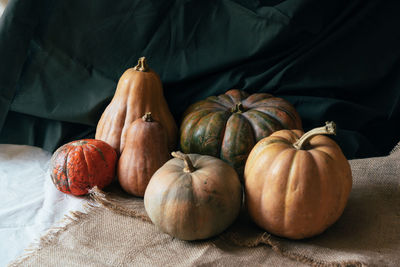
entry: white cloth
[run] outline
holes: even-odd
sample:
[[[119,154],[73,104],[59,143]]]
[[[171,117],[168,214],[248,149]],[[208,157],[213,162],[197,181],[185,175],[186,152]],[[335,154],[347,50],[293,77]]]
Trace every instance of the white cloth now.
[[[41,237],[46,230],[56,225],[61,227],[63,218],[71,211],[84,211],[83,204],[87,199],[83,197],[77,197],[65,194],[57,190],[52,182],[48,171],[48,167],[51,153],[36,147],[20,145],[12,145],[0,144],[0,267],[6,266],[9,262],[25,252],[24,249]]]
[[[8,2],[8,0],[0,0],[0,16],[1,16]]]

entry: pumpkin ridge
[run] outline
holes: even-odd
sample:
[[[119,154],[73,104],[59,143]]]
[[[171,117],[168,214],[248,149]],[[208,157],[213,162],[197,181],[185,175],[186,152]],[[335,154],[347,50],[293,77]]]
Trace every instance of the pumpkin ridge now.
[[[51,163],[51,167],[52,169],[56,168],[57,170],[57,174],[58,174],[59,170],[60,171],[62,172],[64,170],[60,170],[59,165],[60,164],[55,164],[57,163],[56,160],[61,153],[62,152],[64,152],[64,150],[59,148],[59,149],[56,150],[53,154],[50,161]],[[58,175],[56,175],[54,178],[53,175],[54,175],[52,171],[51,175],[53,180],[54,182],[54,180]]]
[[[300,139],[303,133],[302,130],[294,129],[291,130],[285,129],[282,130],[274,132],[270,135],[271,137],[285,139],[290,146],[293,147],[294,147],[294,143],[299,139]],[[290,136],[282,137],[283,133],[286,133]],[[301,134],[298,134],[299,133]]]
[[[194,105],[198,103],[207,102],[211,102],[225,107],[224,103],[221,103],[219,100],[218,96],[216,96],[212,95],[214,96],[209,96],[202,100],[200,100],[197,102],[192,105]]]
[[[94,177],[90,176],[89,173],[90,173],[89,168],[89,161],[91,161],[91,156],[89,160],[89,156],[87,154],[84,146],[80,146],[80,150],[82,155],[83,155],[86,169],[85,175],[89,178],[88,180],[89,182],[86,189],[89,190],[93,182]]]
[[[125,105],[124,104],[121,112],[112,112],[109,108],[103,121],[107,121],[109,117],[111,122],[120,122],[117,124],[121,124],[122,121],[125,121],[127,106]],[[96,135],[96,139],[107,141],[115,139],[112,137],[114,130],[115,132],[114,127],[115,123],[112,124],[106,124],[105,128],[103,123],[102,125],[101,130],[101,135]],[[121,138],[118,138],[117,141],[118,143],[114,149],[121,152]],[[123,128],[125,124],[124,122],[122,128],[121,126],[120,134],[122,137]],[[105,137],[104,134],[104,129],[106,129],[105,133]],[[120,127],[117,127],[117,131],[119,131],[118,128]],[[112,108],[112,106],[109,107]]]
[[[278,136],[274,136],[274,138],[271,138],[265,141],[263,141],[263,145],[266,146],[268,146],[276,143],[280,143],[285,144],[291,147],[292,145],[293,144],[289,141],[283,138],[281,138]]]
[[[87,145],[94,148],[100,155],[102,159],[102,160],[106,162],[106,160],[104,154],[101,150],[102,149],[100,149],[93,144],[88,143]]]
[[[181,180],[186,179],[186,176],[189,176],[191,181],[193,179],[191,174],[187,173],[185,173],[181,175],[180,174],[179,178],[173,179],[173,182],[168,186],[166,195],[164,192],[161,204],[167,203],[169,202],[165,200],[172,199],[176,198],[177,185],[176,184]],[[178,211],[178,214],[175,213],[175,217],[177,220],[173,228],[173,234],[175,237],[178,233],[177,232],[177,228],[180,224],[177,221],[182,221],[182,217],[178,210],[175,211]],[[166,212],[162,212],[162,217],[164,217],[165,213]],[[161,225],[163,225],[162,223],[163,219],[161,217],[160,222],[161,220]],[[170,190],[170,188],[172,188],[175,190]],[[165,211],[165,207],[164,205],[164,209]],[[183,166],[182,169],[184,168]],[[188,190],[191,191],[193,190]],[[193,191],[192,194],[193,196]]]
[[[292,177],[296,175],[296,169],[293,167],[298,165],[295,164],[296,159],[300,153],[299,152],[298,150],[292,150],[290,147],[289,149],[290,151],[294,151],[293,155],[290,160],[288,160],[290,167],[286,180],[285,192],[284,195],[285,195],[284,206],[283,204],[284,209],[283,216],[283,220],[282,224],[284,229],[283,228],[284,233],[288,227],[287,224],[287,217],[286,219],[287,213],[287,207],[289,192],[292,179],[295,179]]]
[[[71,152],[74,148],[70,148],[68,151],[67,156],[65,158],[64,169],[65,167],[64,172],[66,175],[66,181],[65,185],[67,186],[67,191],[73,192],[71,190],[71,182],[69,178],[69,170],[68,165]]]
[[[245,151],[246,147],[239,147],[244,142],[239,138],[243,138],[243,135],[247,136],[246,142],[251,142],[254,144],[249,147],[254,147],[255,141],[254,136],[250,133],[252,132],[252,128],[250,124],[247,120],[243,115],[238,113],[233,113],[227,121],[221,146],[220,158],[227,162],[232,166],[238,171],[239,176],[243,176],[243,169],[238,170],[238,165],[243,165],[242,167],[244,170],[244,164],[241,164],[247,157],[251,150]],[[239,120],[240,126],[236,125],[236,127],[228,127],[228,123],[236,123],[233,121],[236,116]],[[230,129],[229,136],[227,136],[227,129]],[[246,134],[241,133],[247,129],[248,130]],[[240,145],[232,147],[232,144],[240,144]],[[242,125],[247,124],[247,128]],[[241,129],[241,131],[237,131],[237,129]],[[229,143],[231,145],[225,145]],[[234,141],[230,140],[234,139]]]
[[[234,104],[239,101],[240,102],[241,102],[248,97],[249,97],[249,93],[245,92],[247,91],[236,89],[231,89],[226,92],[225,91],[225,95],[228,95],[232,100]]]
[[[222,113],[221,115],[223,123],[221,122],[221,125],[217,125],[221,128],[220,135],[215,137],[217,143],[217,150],[215,154],[211,156],[217,156],[220,154],[222,141],[223,141],[223,137],[225,133],[226,127],[227,122],[230,116],[229,115],[226,111],[219,111],[217,112],[211,113],[212,115],[209,121],[205,131],[205,135],[208,136],[208,134],[210,131],[209,127],[211,123],[212,123],[214,118],[213,117],[218,113]],[[206,143],[210,143],[207,138]],[[204,149],[201,150],[204,151]]]
[[[286,109],[279,106],[267,105],[257,106],[259,107],[264,107],[277,109],[287,114],[290,119],[296,124],[298,121],[298,116],[291,112]],[[268,113],[270,112],[263,112],[265,113],[266,113],[273,117],[273,116]],[[284,128],[288,129],[291,127],[286,127]],[[257,107],[254,108],[257,109]],[[298,126],[300,125],[295,125]],[[260,111],[262,112],[264,111]],[[279,119],[278,121],[280,121]]]
[[[222,146],[226,130],[228,121],[230,117],[229,117],[225,120],[224,125],[222,131],[221,130],[220,141],[218,147],[218,153],[217,155],[220,159],[222,156]]]
[[[238,97],[234,95],[225,93],[226,96],[227,94],[233,103],[233,105],[235,105],[239,103],[242,103],[243,101],[243,100],[240,95]]]
[[[264,110],[259,110],[258,108],[260,107],[257,107],[253,109],[256,111],[262,113],[268,116],[275,122],[278,124],[279,124],[280,128],[285,129],[290,129],[289,125],[285,124],[281,119],[272,112]],[[296,120],[292,117],[291,117],[287,111],[281,108],[277,107],[270,107],[276,109],[277,109],[284,112],[284,113],[288,115],[291,120]]]
[[[258,198],[257,212],[255,212],[261,214],[265,211],[263,210],[268,210],[270,209],[264,207],[264,203],[269,203],[263,199],[266,198],[270,198],[270,196],[269,195],[264,193],[265,191],[265,186],[267,186],[267,183],[264,183],[264,187],[261,191],[261,197]],[[268,167],[269,167],[266,173],[265,177],[273,177],[270,173],[274,166],[280,162],[280,158],[285,151],[287,152],[287,149],[281,149],[283,150],[279,151]],[[265,218],[261,218],[261,221],[257,220],[256,223],[262,228],[265,223]],[[261,151],[268,149],[268,147],[264,146],[262,150],[260,150],[261,155],[263,152]],[[254,165],[253,163],[254,166],[258,165],[257,163],[257,159]],[[285,214],[285,206],[283,206],[284,212],[283,214]]]
[[[199,126],[201,120],[213,113],[211,112],[213,111],[205,111],[199,110],[188,115],[184,120],[193,120],[192,122],[190,125],[189,132],[185,135],[192,136]],[[184,153],[193,152],[197,152],[197,150],[198,149],[194,148],[197,145],[192,143],[194,143],[194,139],[193,139],[187,144],[186,144],[188,148],[186,150],[185,148],[185,144],[182,149]],[[188,127],[187,125],[182,132],[185,132]],[[181,135],[184,136],[185,134]],[[184,125],[186,124],[181,124]],[[182,142],[181,145],[182,147]]]
[[[72,148],[73,147],[68,147],[66,150],[66,152],[64,152],[65,150],[63,149],[58,152],[57,156],[62,153],[61,152],[66,154],[66,156],[64,160],[64,164],[61,167],[61,172],[64,174],[65,180],[62,181],[62,185],[68,187],[67,190],[68,191],[70,187],[69,188],[68,177],[68,167],[67,169],[68,157],[69,153]],[[55,179],[57,182],[58,185],[61,182],[60,179],[57,179],[58,174]]]
[[[312,150],[315,151],[317,151],[323,154],[329,158],[330,160],[334,161],[334,158],[327,152],[323,150],[315,148],[314,146]]]
[[[323,170],[324,169],[320,167],[320,165],[316,159],[316,155],[313,153],[314,149],[311,151],[307,151],[311,156],[312,159],[314,163],[314,167],[318,170],[318,173],[319,177],[324,177]],[[323,209],[327,206],[326,203],[327,198],[326,197],[322,197],[319,199],[325,202],[319,206],[318,214],[323,214]],[[319,219],[320,217],[322,222],[324,223],[319,225],[326,225],[330,218],[328,217],[327,216],[324,220],[323,216],[318,216]],[[323,186],[321,182],[321,179],[319,179],[319,192],[323,191],[321,189]],[[324,152],[319,150],[314,150],[320,152],[321,152],[325,155],[328,155],[329,158],[332,158],[328,154]],[[324,183],[326,183],[326,180],[324,180]]]
[[[271,128],[270,123],[272,122],[276,122],[280,125],[283,125],[267,114],[264,113],[268,118],[268,119],[260,115],[259,113],[263,113],[255,109],[252,109],[242,114],[247,120],[250,124],[253,130],[253,134],[254,140],[258,141],[274,132],[274,129]],[[268,129],[268,134],[263,134],[261,138],[258,138],[256,129],[261,127],[256,126],[261,125],[266,127],[262,130]],[[261,124],[260,121],[256,125],[255,120],[259,121],[258,118],[261,118],[261,122],[265,122]],[[251,113],[255,117],[251,118]]]
[[[225,108],[229,109],[234,105],[235,105],[237,101],[232,100],[232,99],[229,95],[225,94],[221,94],[223,95],[218,95],[214,101],[215,101],[220,104],[224,106]]]
[[[104,140],[109,140],[109,138],[111,131],[110,126],[112,126],[108,124],[107,123],[105,128],[104,126],[100,128],[101,130],[101,134],[99,133],[97,137],[96,135],[96,138],[100,138]],[[102,116],[101,115],[100,121],[106,120],[110,117],[113,122],[115,115],[109,110],[113,107],[110,106],[107,106],[107,107],[104,113],[103,112],[104,117]],[[118,146],[119,148],[119,145]]]

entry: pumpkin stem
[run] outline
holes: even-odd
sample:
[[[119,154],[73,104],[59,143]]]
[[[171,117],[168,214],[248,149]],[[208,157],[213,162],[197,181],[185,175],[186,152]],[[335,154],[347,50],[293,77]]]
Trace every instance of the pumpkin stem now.
[[[154,121],[152,116],[151,112],[146,112],[144,116],[142,118],[143,121],[148,122],[152,122]]]
[[[325,135],[336,135],[336,125],[335,123],[331,121],[332,122],[326,122],[325,126],[315,128],[307,132],[300,137],[293,145],[296,149],[303,149],[304,147],[309,141],[313,136],[318,135],[324,134]]]
[[[231,108],[231,112],[234,113],[241,113],[245,111],[245,110],[242,103],[241,102],[237,102],[239,103],[236,103],[234,107]]]
[[[172,152],[171,155],[175,158],[177,158],[183,160],[185,164],[184,172],[194,172],[196,170],[193,164],[188,155],[183,153],[179,151],[175,152]]]
[[[137,71],[143,72],[147,72],[149,70],[149,66],[147,65],[146,58],[144,57],[140,57],[138,61],[138,64],[133,68]]]

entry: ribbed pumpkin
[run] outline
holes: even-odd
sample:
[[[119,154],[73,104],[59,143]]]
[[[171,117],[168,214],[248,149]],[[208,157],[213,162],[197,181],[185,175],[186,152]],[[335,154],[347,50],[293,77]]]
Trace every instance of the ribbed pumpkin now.
[[[178,137],[178,131],[176,123],[170,111],[167,103],[164,97],[162,84],[160,78],[153,70],[149,68],[144,57],[141,57],[136,67],[127,69],[123,74],[119,80],[115,94],[109,105],[107,106],[100,119],[97,126],[95,138],[105,141],[109,144],[120,154],[123,150],[125,143],[127,130],[130,124],[148,111],[151,111],[154,119],[162,124],[167,133],[168,145],[171,151],[175,148]]]
[[[95,186],[101,189],[110,184],[115,176],[115,167],[117,159],[117,155],[114,149],[109,145],[101,140],[87,139],[82,139],[65,144],[59,148],[54,152],[50,161],[50,174],[53,182],[58,190],[65,193],[75,195],[84,195],[88,193],[88,190]]]
[[[184,154],[180,152],[173,152],[174,159],[170,160],[166,163],[154,174],[149,183],[144,196],[144,204],[147,214],[155,225],[162,231],[182,240],[192,240],[205,239],[217,235],[226,229],[235,219],[238,216],[241,205],[241,200],[242,194],[241,185],[237,174],[232,167],[218,158],[196,154]]]
[[[284,130],[278,131],[258,142],[251,152],[246,163],[244,179],[245,183],[245,195],[248,212],[255,223],[269,232],[279,236],[295,239],[307,238],[321,233],[336,221],[342,213],[346,205],[352,186],[352,177],[350,165],[337,144],[324,134],[335,134],[336,130],[334,123],[328,123],[323,127],[316,128],[306,133],[298,130]]]
[[[118,162],[117,172],[118,180],[122,188],[127,192],[136,196],[143,197],[147,186],[153,174],[166,162],[171,158],[168,149],[167,137],[165,130],[159,122],[153,120],[151,113],[147,112],[142,118],[135,120],[127,130],[126,144]]]
[[[256,93],[250,95],[244,91],[234,89],[228,91],[224,94],[217,96],[212,96],[193,104],[185,111],[180,130],[180,142],[181,150],[186,153],[196,153],[209,155],[221,158],[235,168],[241,177],[244,167],[248,154],[255,144],[261,139],[280,129],[302,129],[302,125],[300,117],[294,107],[287,101],[281,98],[278,98],[266,93]]]

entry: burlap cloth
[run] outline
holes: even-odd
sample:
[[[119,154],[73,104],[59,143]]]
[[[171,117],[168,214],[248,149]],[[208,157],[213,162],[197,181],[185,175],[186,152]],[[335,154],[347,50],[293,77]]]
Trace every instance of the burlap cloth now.
[[[147,219],[143,206],[143,200],[127,196],[115,187],[107,197],[119,205],[134,211],[128,216],[123,214],[124,210],[112,211],[101,205],[89,205],[87,213],[74,212],[67,218],[68,222],[64,227],[50,229],[26,254],[12,262],[9,266],[191,266],[365,266],[400,266],[400,146],[398,145],[389,156],[383,157],[351,160],[354,183],[348,204],[340,220],[321,235],[307,240],[293,241],[270,236],[251,224],[244,213],[234,225],[221,235],[211,240],[191,242],[181,241],[162,233]]]

